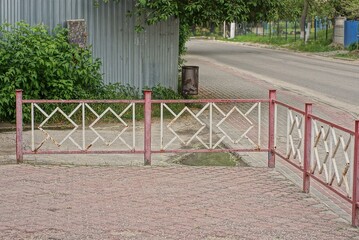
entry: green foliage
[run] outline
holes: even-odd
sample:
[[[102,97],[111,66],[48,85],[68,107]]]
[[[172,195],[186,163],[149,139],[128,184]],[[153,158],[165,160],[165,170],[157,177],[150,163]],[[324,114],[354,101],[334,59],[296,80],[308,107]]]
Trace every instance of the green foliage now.
[[[359,43],[353,43],[349,45],[348,50],[350,51],[354,51],[359,49]]]
[[[272,19],[278,9],[285,7],[286,1],[278,0],[214,0],[210,1],[206,0],[141,0],[136,1],[134,13],[144,19],[148,24],[152,24],[169,19],[171,17],[175,17],[180,19],[181,23],[189,25],[195,25],[210,21],[218,24],[224,21],[230,21],[265,20]],[[110,1],[110,0],[101,0],[106,3]],[[115,2],[119,2],[121,0],[111,0]]]
[[[311,40],[310,40],[306,43],[303,42],[303,40],[298,41],[293,43],[288,46],[289,49],[292,49],[297,51],[308,52],[325,52],[337,50],[336,46],[332,45],[332,43],[333,29],[329,29],[331,30],[328,30],[328,38],[327,40],[325,36],[326,34],[325,30],[319,31],[318,30],[317,36],[317,40],[314,40],[314,33],[311,33]]]
[[[169,19],[171,17],[175,17],[180,19],[180,23],[187,26],[200,25],[209,21],[217,25],[225,21],[235,21],[240,22],[244,21],[265,20],[271,19],[274,15],[277,8],[283,4],[281,0],[214,0],[210,1],[206,0],[142,0],[136,2],[134,13],[148,24],[152,24]],[[108,0],[104,0],[103,1],[108,2]]]
[[[222,152],[224,153],[194,153],[184,157],[178,161],[180,163],[184,165],[193,166],[224,166],[228,167],[243,166],[248,166],[246,163],[239,158],[230,153]]]
[[[318,41],[309,41],[306,43],[305,43],[302,41],[298,41],[294,43],[293,43],[287,47],[290,49],[303,52],[326,52],[336,50],[336,49],[331,46],[328,41],[327,43]]]
[[[128,85],[123,85],[119,83],[114,83],[116,84],[103,85],[96,96],[92,96],[92,98],[99,99],[140,99],[142,95],[141,94],[138,88],[135,87],[127,84]]]
[[[182,24],[180,24],[179,31],[179,55],[181,56],[186,53],[186,49],[185,45],[189,38],[191,33],[190,32],[190,26],[184,23]],[[182,61],[180,58],[180,66],[182,62]]]
[[[287,44],[290,42],[294,42],[294,38],[293,38],[290,36],[287,41],[285,38],[279,37],[272,37],[263,36],[265,37],[258,35],[258,36],[254,34],[246,34],[248,35],[244,35],[236,36],[233,40],[229,39],[229,41],[244,42],[249,42],[267,44],[279,46]]]
[[[182,99],[182,96],[173,90],[168,88],[166,88],[160,85],[159,85],[152,87],[152,98],[155,99]]]
[[[139,24],[135,29],[143,29],[143,24],[155,24],[161,21],[165,21],[172,17],[178,18],[180,21],[180,40],[179,49],[180,55],[185,54],[185,44],[189,36],[189,26],[202,24],[209,21],[217,25],[224,21],[236,21],[240,22],[250,20],[267,20],[272,18],[276,12],[275,10],[284,3],[280,0],[212,0],[211,1],[205,0],[138,0],[135,4],[135,8],[131,14],[137,16]],[[111,0],[102,0],[103,2],[107,3]],[[113,0],[111,1],[118,2],[122,0]]]
[[[348,60],[358,60],[359,58],[359,51],[355,50],[353,51],[348,52],[350,53],[342,53],[336,54],[336,56],[334,57],[343,59]]]
[[[145,87],[142,91],[139,89],[130,85],[122,85],[118,83],[113,84],[104,85],[97,94],[96,99],[143,99],[143,90],[152,90],[152,99],[157,99],[161,100],[170,99],[182,99],[182,96],[173,90],[160,85],[159,84],[151,88]]]
[[[100,71],[101,62],[92,58],[90,49],[83,49],[68,43],[67,34],[67,30],[59,27],[55,29],[51,35],[44,25],[30,26],[25,23],[21,22],[13,26],[8,24],[0,26],[0,119],[3,121],[13,121],[15,118],[15,89],[23,89],[23,95],[24,99],[61,99],[65,100],[72,99],[142,99],[142,93],[139,89],[129,85],[114,84],[106,85],[102,83]],[[183,97],[171,89],[158,85],[150,89],[152,90],[154,99],[179,99]],[[58,105],[66,114],[72,112],[75,105],[67,104],[55,104],[43,106],[43,109],[50,114]],[[24,105],[24,121],[28,122],[30,118],[30,109],[29,105]],[[109,104],[97,104],[93,107],[96,111],[101,112],[108,108]],[[61,114],[51,120],[52,123],[65,122]],[[110,105],[115,110],[120,113],[124,108],[124,106],[118,105]],[[76,119],[81,119],[80,115],[73,118]],[[140,109],[139,111],[139,119],[142,115]],[[37,118],[41,118],[41,114]]]
[[[10,120],[14,119],[15,113],[15,89],[24,89],[24,99],[71,99],[86,98],[92,95],[96,95],[101,86],[100,62],[98,59],[94,60],[89,49],[82,49],[77,46],[69,44],[67,37],[67,30],[59,27],[54,29],[53,34],[49,34],[48,30],[44,25],[30,26],[23,22],[19,22],[15,26],[7,24],[0,26],[0,119],[5,120]]]
[[[349,17],[353,19],[359,19],[359,0],[344,0],[343,2],[344,8],[348,14],[348,18]]]

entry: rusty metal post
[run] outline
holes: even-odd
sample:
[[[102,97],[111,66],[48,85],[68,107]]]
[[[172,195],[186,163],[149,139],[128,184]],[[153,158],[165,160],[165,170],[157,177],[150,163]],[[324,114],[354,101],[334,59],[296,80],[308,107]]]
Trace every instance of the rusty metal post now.
[[[270,168],[274,168],[275,166],[275,154],[274,150],[275,126],[275,110],[276,90],[270,90],[269,93],[269,131],[268,138],[269,136],[268,143],[268,167]]]
[[[352,225],[358,228],[359,224],[359,121],[358,119],[355,123],[355,127],[354,156],[353,183],[352,206]]]
[[[22,137],[23,131],[23,125],[22,98],[22,90],[16,90],[16,159],[17,163],[22,163],[23,161],[23,150],[22,145],[23,141]]]
[[[303,192],[308,193],[309,193],[310,189],[310,174],[311,169],[310,165],[311,161],[311,157],[312,131],[312,119],[310,115],[311,113],[312,115],[312,104],[310,103],[306,103],[305,106],[305,122],[304,143],[304,161],[303,168],[304,166],[303,175]]]
[[[152,91],[150,90],[145,90],[144,93],[145,102],[144,107],[144,165],[151,165],[151,123],[152,105],[151,99]]]

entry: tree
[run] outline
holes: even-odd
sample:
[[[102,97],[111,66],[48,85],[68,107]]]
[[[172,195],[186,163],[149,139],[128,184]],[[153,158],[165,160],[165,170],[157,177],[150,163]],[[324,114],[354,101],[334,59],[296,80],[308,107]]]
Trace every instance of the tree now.
[[[300,30],[301,28],[300,38],[304,39],[305,37],[305,29],[306,21],[308,14],[310,2],[309,1],[311,0],[304,0],[303,3],[303,8],[301,17]]]
[[[168,20],[171,16],[180,19],[180,39],[182,41],[186,41],[188,36],[190,26],[205,23],[209,21],[218,25],[224,21],[236,21],[238,22],[260,20],[269,20],[275,14],[275,10],[279,8],[279,6],[283,5],[283,1],[279,0],[210,0],[212,1],[204,0],[138,0],[132,13],[134,15],[138,18],[140,23],[137,27],[138,30],[145,24],[154,24],[158,22]],[[183,48],[180,46],[180,52],[183,53]],[[101,1],[108,2],[112,0],[103,0]],[[118,2],[122,0],[113,0],[112,1]],[[184,46],[184,42],[181,42],[182,47]]]
[[[324,17],[334,20],[335,17],[340,15],[345,16],[347,15],[347,11],[344,6],[357,6],[359,0],[302,0],[302,4],[301,25],[300,23],[301,29],[301,37],[303,40],[305,33],[304,35],[305,30],[306,22],[308,22],[308,31],[310,28],[310,19],[315,16]],[[291,0],[294,1],[296,0]]]
[[[296,21],[301,15],[303,4],[303,0],[283,0],[282,3],[276,11],[277,11],[277,19],[279,20],[283,20]]]
[[[359,0],[344,0],[343,3],[343,7],[346,12],[348,17],[354,19],[358,19],[359,17]]]
[[[134,12],[139,16],[145,16],[145,19],[148,24],[152,24],[161,21],[166,20],[171,17],[179,18],[181,22],[192,25],[193,24],[200,24],[209,21],[219,23],[225,21],[243,21],[256,19],[260,19],[264,20],[269,18],[275,9],[282,4],[282,0],[214,0],[210,1],[206,0],[139,0],[135,3],[136,8]],[[102,0],[107,3],[112,0]],[[122,0],[113,0],[112,1],[118,2]]]

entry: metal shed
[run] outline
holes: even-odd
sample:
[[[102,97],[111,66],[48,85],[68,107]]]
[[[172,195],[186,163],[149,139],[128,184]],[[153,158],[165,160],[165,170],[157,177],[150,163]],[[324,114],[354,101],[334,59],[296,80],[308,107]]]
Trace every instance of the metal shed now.
[[[105,83],[116,83],[129,84],[137,87],[141,89],[146,86],[151,87],[158,84],[177,90],[178,78],[178,53],[179,31],[179,20],[173,18],[165,22],[152,26],[146,26],[145,30],[139,33],[135,32],[136,18],[128,16],[128,12],[133,9],[135,0],[122,0],[118,3],[111,2],[107,4],[100,2],[99,6],[95,8],[93,0],[0,0],[0,23],[8,22],[13,24],[22,20],[33,25],[41,23],[47,25],[52,29],[59,24],[66,26],[66,20],[73,19],[85,19],[87,26],[88,38],[88,42],[92,47],[94,56],[100,58],[103,64],[102,70],[104,74],[103,79]]]

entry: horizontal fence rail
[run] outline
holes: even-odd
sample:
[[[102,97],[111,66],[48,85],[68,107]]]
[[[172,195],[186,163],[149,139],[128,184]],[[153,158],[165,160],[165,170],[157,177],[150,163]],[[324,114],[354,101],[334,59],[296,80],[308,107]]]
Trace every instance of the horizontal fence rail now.
[[[299,170],[303,176],[303,192],[309,192],[312,178],[352,205],[352,226],[359,226],[359,121],[356,121],[354,131],[343,127],[312,114],[312,104],[306,104],[304,111],[276,100],[276,90],[270,90],[268,99],[217,99],[153,100],[151,91],[144,91],[144,100],[22,100],[22,90],[16,90],[16,156],[18,164],[23,161],[23,155],[34,154],[144,154],[144,165],[151,165],[151,154],[170,153],[241,152],[268,152],[268,167],[275,167],[275,156],[279,157]],[[30,114],[30,147],[24,147],[23,130],[23,112]],[[57,127],[57,121],[66,122],[66,126],[59,131],[48,126],[54,123]],[[108,127],[105,121],[111,121],[114,127]]]

